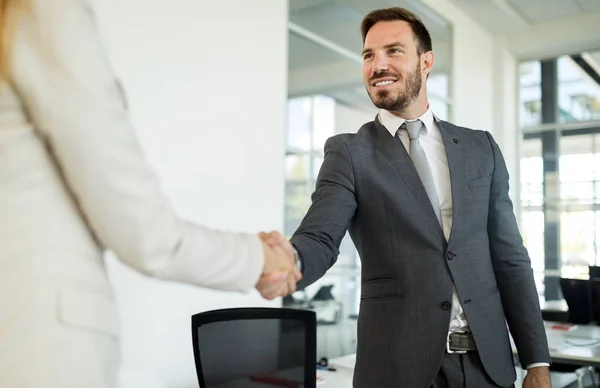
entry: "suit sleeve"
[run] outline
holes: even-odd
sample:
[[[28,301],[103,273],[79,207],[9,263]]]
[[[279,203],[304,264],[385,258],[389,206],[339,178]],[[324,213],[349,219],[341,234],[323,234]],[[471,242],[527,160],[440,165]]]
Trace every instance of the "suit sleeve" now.
[[[550,362],[549,351],[530,260],[528,253],[523,244],[514,213],[512,203],[509,197],[509,177],[505,162],[498,145],[490,134],[486,133],[492,149],[494,160],[494,171],[492,176],[488,220],[488,233],[492,262],[508,325],[515,343],[522,365],[526,366],[535,363]]]
[[[103,247],[112,250],[124,262],[140,272],[157,277],[216,289],[246,291],[255,285],[261,273],[264,259],[262,244],[256,235],[215,230],[179,219],[169,201],[161,192],[159,180],[145,159],[127,114],[123,98],[104,52],[92,12],[85,0],[33,0],[31,9],[21,18],[14,53],[12,83],[39,135],[47,145],[66,183],[95,237]]]
[[[325,274],[328,269],[335,264],[339,253],[339,247],[357,208],[357,203],[355,193],[355,182],[352,161],[348,150],[341,137],[337,136],[328,139],[325,145],[325,156],[317,179],[315,191],[312,195],[312,204],[298,229],[290,240],[297,250],[302,261],[303,277],[299,283],[297,288],[302,289],[313,283]]]

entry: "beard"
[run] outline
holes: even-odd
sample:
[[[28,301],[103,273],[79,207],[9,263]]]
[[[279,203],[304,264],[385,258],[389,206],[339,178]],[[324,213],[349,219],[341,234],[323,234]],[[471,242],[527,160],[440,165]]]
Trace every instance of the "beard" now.
[[[400,111],[404,110],[412,104],[416,100],[419,95],[422,82],[421,69],[420,62],[414,71],[401,78],[398,75],[390,73],[386,71],[373,74],[372,79],[387,77],[396,77],[398,83],[404,77],[405,87],[399,90],[394,90],[390,89],[386,90],[375,90],[371,91],[367,85],[367,92],[374,105],[378,108],[390,111]]]

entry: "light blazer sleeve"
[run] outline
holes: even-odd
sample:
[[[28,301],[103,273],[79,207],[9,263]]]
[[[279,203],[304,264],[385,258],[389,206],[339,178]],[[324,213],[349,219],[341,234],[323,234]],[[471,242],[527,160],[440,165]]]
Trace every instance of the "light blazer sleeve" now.
[[[105,55],[92,11],[86,0],[33,0],[31,6],[20,19],[15,38],[11,83],[21,99],[24,109],[41,137],[46,143],[72,194],[95,237],[103,247],[112,250],[124,262],[138,271],[155,277],[223,290],[248,291],[257,282],[263,267],[263,247],[257,235],[219,231],[181,220],[176,214],[169,200],[162,195],[158,178],[145,159],[127,114],[123,97]]]
[[[488,233],[492,262],[507,322],[516,346],[522,366],[530,366],[535,363],[549,363],[550,359],[548,345],[542,318],[529,255],[523,243],[518,227],[509,195],[509,177],[505,162],[498,145],[490,134],[486,133],[492,149],[494,160],[494,170],[491,183],[488,222]]]
[[[313,283],[324,275],[329,268],[334,265],[339,254],[339,247],[357,207],[354,172],[350,153],[341,136],[337,135],[327,140],[324,149],[324,160],[318,175],[315,190],[312,195],[312,204],[297,230],[292,237],[291,241],[301,257],[303,277],[298,284],[298,289],[302,289]]]

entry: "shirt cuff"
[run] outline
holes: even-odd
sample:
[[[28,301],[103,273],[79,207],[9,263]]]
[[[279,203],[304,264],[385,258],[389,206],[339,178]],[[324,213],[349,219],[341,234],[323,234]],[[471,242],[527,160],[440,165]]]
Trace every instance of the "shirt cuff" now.
[[[296,248],[292,245],[293,252],[294,254],[297,267],[301,274],[303,274],[303,269],[304,271],[302,259],[298,252]]]
[[[545,362],[542,362],[538,363],[533,363],[527,366],[526,369],[529,369],[537,367],[544,367],[542,366],[549,367],[550,365],[550,364]]]

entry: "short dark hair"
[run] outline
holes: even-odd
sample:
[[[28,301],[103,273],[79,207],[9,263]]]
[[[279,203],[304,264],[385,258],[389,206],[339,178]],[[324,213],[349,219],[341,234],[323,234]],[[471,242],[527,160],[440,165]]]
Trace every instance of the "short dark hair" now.
[[[398,7],[394,7],[390,8],[373,10],[362,19],[361,27],[362,41],[364,45],[368,31],[378,22],[387,21],[405,21],[410,25],[417,44],[417,52],[419,55],[425,52],[432,50],[432,42],[430,34],[419,16],[404,8]]]

